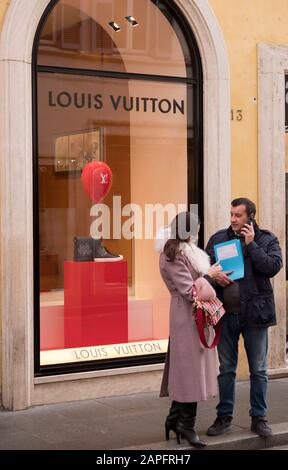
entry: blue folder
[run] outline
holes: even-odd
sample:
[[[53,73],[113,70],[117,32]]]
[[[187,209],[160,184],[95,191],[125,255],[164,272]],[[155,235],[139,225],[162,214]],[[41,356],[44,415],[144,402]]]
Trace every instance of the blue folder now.
[[[233,239],[226,242],[221,243],[214,246],[215,257],[217,262],[219,261],[220,265],[224,271],[234,271],[228,275],[232,280],[240,279],[244,277],[244,263],[242,249],[240,240],[236,239]]]

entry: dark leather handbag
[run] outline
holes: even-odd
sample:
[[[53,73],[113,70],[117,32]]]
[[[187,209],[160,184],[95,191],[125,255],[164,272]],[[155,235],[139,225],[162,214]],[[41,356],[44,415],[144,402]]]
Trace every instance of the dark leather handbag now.
[[[220,339],[221,331],[221,324],[220,320],[225,313],[222,302],[216,297],[208,301],[200,301],[197,297],[197,292],[195,287],[193,286],[192,290],[193,300],[193,304],[194,316],[197,326],[201,343],[207,348],[211,349],[215,347],[218,343]],[[205,336],[204,329],[211,326],[215,329],[215,336],[213,341],[211,345],[208,345]]]
[[[74,237],[74,261],[93,261],[94,258],[93,253],[93,243],[94,241],[92,237]]]

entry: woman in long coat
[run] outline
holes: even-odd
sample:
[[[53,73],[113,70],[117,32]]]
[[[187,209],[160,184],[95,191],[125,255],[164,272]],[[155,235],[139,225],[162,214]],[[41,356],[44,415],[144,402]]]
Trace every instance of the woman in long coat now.
[[[196,418],[197,402],[205,400],[209,397],[218,395],[217,382],[218,366],[217,353],[215,349],[207,349],[202,346],[197,328],[192,312],[192,287],[195,283],[199,300],[209,300],[217,295],[208,281],[215,277],[222,268],[217,264],[211,267],[208,255],[195,245],[199,228],[198,221],[190,212],[178,214],[172,223],[170,237],[166,243],[160,255],[160,269],[161,275],[171,295],[170,312],[170,323],[169,342],[160,394],[160,396],[168,396],[173,403],[165,423],[166,439],[169,439],[170,429],[177,433],[177,440],[180,444],[180,437],[186,438],[193,447],[205,447],[205,443],[199,440],[194,428]]]

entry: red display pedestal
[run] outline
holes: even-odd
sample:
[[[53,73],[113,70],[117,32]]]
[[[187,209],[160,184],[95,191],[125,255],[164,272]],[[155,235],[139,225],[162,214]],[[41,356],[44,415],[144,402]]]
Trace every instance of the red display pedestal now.
[[[128,342],[128,274],[126,261],[104,262],[81,262],[65,261],[64,266],[64,338],[65,348],[72,348],[123,343]]]

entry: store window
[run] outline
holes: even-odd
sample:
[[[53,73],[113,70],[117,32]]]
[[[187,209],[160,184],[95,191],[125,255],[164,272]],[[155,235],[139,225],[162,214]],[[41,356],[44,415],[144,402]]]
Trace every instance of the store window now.
[[[35,144],[34,149],[35,181],[35,370],[38,375],[68,371],[118,367],[161,362],[167,349],[169,306],[169,296],[160,277],[158,265],[159,254],[154,250],[154,239],[158,229],[171,221],[175,214],[191,204],[198,204],[200,215],[203,211],[202,178],[202,97],[201,65],[194,38],[173,2],[153,0],[61,0],[51,3],[40,25],[35,47],[33,70],[34,76]]]

